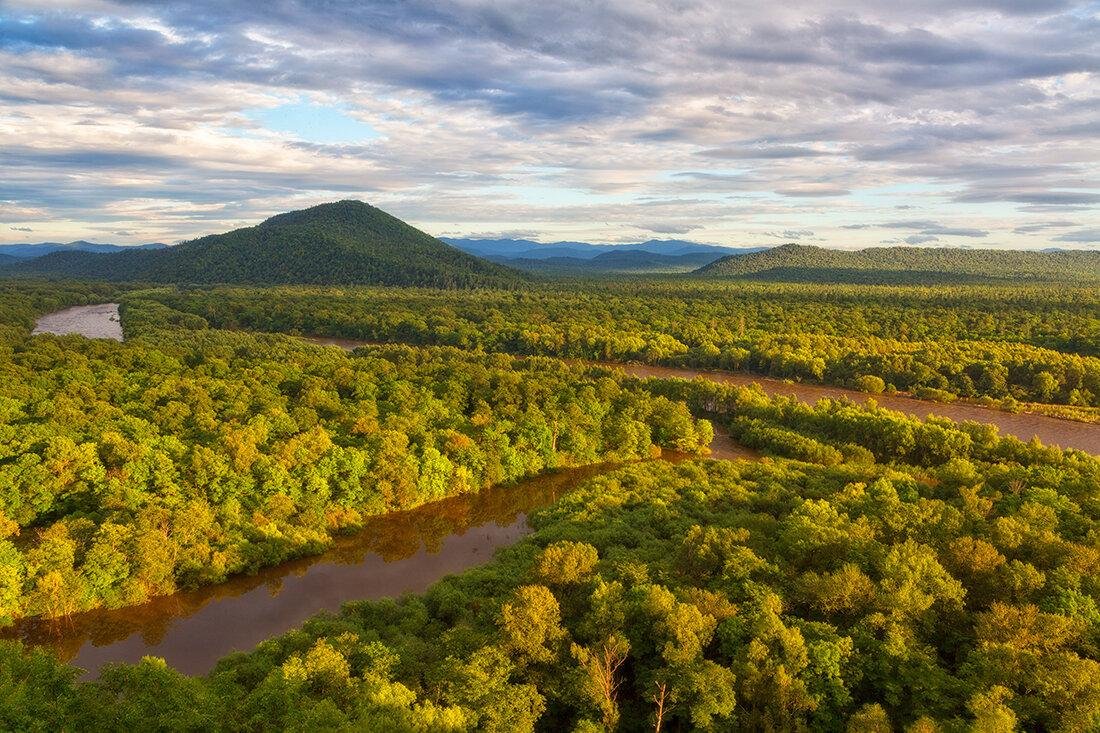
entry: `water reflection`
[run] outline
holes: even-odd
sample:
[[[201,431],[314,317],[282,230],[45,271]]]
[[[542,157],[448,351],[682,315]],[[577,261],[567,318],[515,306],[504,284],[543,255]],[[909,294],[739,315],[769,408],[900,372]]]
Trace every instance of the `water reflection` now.
[[[417,509],[372,518],[359,533],[339,538],[331,550],[322,555],[291,562],[219,584],[159,598],[141,605],[114,610],[99,609],[58,620],[27,619],[4,631],[2,635],[51,648],[61,659],[87,670],[90,678],[107,662],[136,662],[148,654],[163,657],[172,666],[188,674],[203,674],[228,652],[249,650],[265,639],[284,633],[320,611],[337,611],[345,601],[391,597],[423,591],[440,578],[488,562],[496,549],[512,544],[527,533],[526,512],[549,504],[584,480],[608,469],[605,465],[563,470],[475,494],[449,498]]]

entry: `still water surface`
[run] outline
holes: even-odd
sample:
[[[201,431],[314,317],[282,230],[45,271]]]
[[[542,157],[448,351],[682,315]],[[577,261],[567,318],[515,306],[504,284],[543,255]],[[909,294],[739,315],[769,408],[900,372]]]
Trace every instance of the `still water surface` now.
[[[146,655],[164,657],[171,666],[191,675],[208,672],[218,659],[234,651],[248,651],[267,638],[285,633],[321,611],[337,612],[343,603],[355,600],[388,598],[423,591],[439,579],[488,562],[498,548],[511,545],[528,532],[526,513],[551,503],[584,480],[609,469],[606,465],[566,469],[473,494],[453,497],[410,510],[371,518],[360,532],[338,538],[333,548],[324,554],[287,563],[214,585],[161,597],[141,605],[114,610],[99,609],[56,620],[26,619],[0,634],[52,649],[59,658],[87,670],[86,677],[93,677],[102,665],[113,662],[136,662]]]

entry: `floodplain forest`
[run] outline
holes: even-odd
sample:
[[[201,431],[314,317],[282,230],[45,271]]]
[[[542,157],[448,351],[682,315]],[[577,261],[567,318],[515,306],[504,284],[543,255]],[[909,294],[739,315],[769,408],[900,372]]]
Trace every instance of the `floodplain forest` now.
[[[124,606],[318,552],[373,517],[569,466],[606,465],[561,498],[527,516],[533,532],[479,566],[437,582],[425,594],[354,603],[222,660],[205,676],[185,676],[158,658],[107,666],[92,680],[43,649],[0,640],[0,730],[367,731],[1090,731],[1100,727],[1100,456],[1002,435],[989,423],[913,417],[847,398],[805,402],[711,379],[632,378],[614,362],[690,365],[944,400],[959,399],[1095,422],[1100,402],[1100,323],[1097,292],[1070,284],[1052,291],[1024,284],[880,286],[655,278],[538,282],[520,289],[439,290],[379,287],[208,287],[9,281],[0,294],[0,618],[3,623]],[[30,334],[36,317],[65,306],[120,301],[125,342]],[[755,460],[708,460],[708,448],[718,431],[757,453]],[[372,341],[349,352],[308,342],[298,334]]]

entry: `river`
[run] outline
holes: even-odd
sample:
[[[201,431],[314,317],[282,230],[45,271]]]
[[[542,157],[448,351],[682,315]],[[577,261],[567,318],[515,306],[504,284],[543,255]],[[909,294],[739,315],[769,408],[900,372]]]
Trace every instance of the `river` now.
[[[344,602],[394,597],[423,591],[443,577],[489,562],[496,549],[510,545],[529,532],[525,516],[533,509],[548,505],[586,479],[606,471],[607,465],[558,470],[506,486],[496,486],[475,494],[452,497],[411,510],[370,518],[360,532],[338,538],[330,551],[230,579],[222,583],[160,597],[143,604],[116,609],[98,609],[59,619],[27,618],[0,632],[0,636],[51,649],[59,658],[85,670],[84,679],[94,678],[105,663],[139,662],[145,656],[159,656],[185,674],[206,674],[222,656],[251,649],[266,639],[285,633],[319,612],[337,612]],[[108,321],[118,314],[116,306],[79,306],[39,319],[35,332],[113,338]],[[727,459],[759,457],[718,429],[712,447],[712,457]],[[667,453],[665,460],[679,460],[685,456]]]
[[[608,469],[605,465],[563,470],[475,494],[449,498],[412,510],[371,518],[359,533],[338,538],[333,548],[322,555],[290,562],[220,584],[158,598],[144,604],[116,610],[100,609],[57,620],[25,619],[0,634],[53,649],[60,658],[86,670],[86,677],[94,676],[102,665],[113,662],[135,662],[147,655],[159,656],[184,673],[199,674],[209,671],[218,659],[234,651],[247,651],[265,639],[287,632],[320,611],[336,611],[347,601],[392,597],[422,591],[441,578],[487,562],[496,549],[512,544],[527,532],[526,513],[550,503],[582,481]],[[1016,415],[965,405],[940,405],[897,396],[874,397],[883,406],[920,416],[930,414],[994,423],[1005,433],[1100,453],[1100,427],[1029,414]],[[729,384],[759,384],[767,393],[791,395],[807,401],[842,396],[865,402],[869,395],[839,388],[795,384],[749,375],[638,365],[602,364],[638,377],[701,377]],[[70,308],[39,319],[35,333],[78,333],[92,337],[122,339],[116,304]],[[711,455],[716,458],[754,458],[758,455],[740,446],[717,426]],[[364,343],[325,339],[310,339],[350,349]]]
[[[38,319],[32,332],[34,334],[52,334],[61,335],[76,334],[91,338],[105,338],[119,341],[123,340],[118,303],[106,303],[71,307],[42,316]]]
[[[225,582],[157,598],[144,604],[116,609],[98,609],[59,619],[27,618],[0,632],[1,636],[52,649],[59,658],[86,670],[85,678],[92,678],[105,663],[137,662],[146,655],[158,656],[186,674],[204,674],[222,657],[235,651],[248,651],[264,640],[287,632],[321,611],[336,612],[347,601],[387,598],[422,592],[441,578],[489,562],[496,549],[510,545],[529,532],[525,514],[536,508],[548,505],[586,479],[608,470],[605,464],[556,471],[508,485],[434,502],[408,511],[396,512],[368,519],[363,529],[352,535],[338,537],[332,549],[323,554],[264,569],[253,575],[236,576]]]
[[[599,365],[621,369],[635,377],[654,377],[703,378],[726,384],[743,385],[758,384],[767,394],[792,396],[811,403],[824,398],[846,397],[859,403],[874,399],[879,405],[923,419],[930,414],[959,421],[975,421],[996,425],[1002,434],[1026,440],[1036,437],[1044,444],[1081,450],[1100,455],[1100,426],[1031,413],[1014,413],[968,404],[941,404],[898,395],[872,395],[845,388],[789,382],[750,374],[634,364],[603,363]],[[122,334],[118,316],[118,304],[99,304],[69,308],[41,317],[37,322],[33,333],[80,334],[93,338],[110,338],[121,340]],[[735,444],[725,436],[719,435],[712,449],[715,458],[754,457],[751,452]],[[306,338],[313,343],[337,346],[346,350],[369,345],[369,342],[334,338]]]
[[[1013,436],[1026,441],[1036,436],[1045,445],[1073,448],[1100,455],[1100,425],[1086,423],[1031,413],[1013,413],[964,403],[942,404],[899,395],[874,395],[839,387],[789,382],[752,374],[626,363],[571,360],[575,362],[623,370],[626,374],[639,378],[701,378],[720,383],[741,386],[758,385],[766,394],[790,396],[812,404],[824,398],[847,398],[861,404],[871,400],[883,407],[923,419],[931,415],[949,418],[958,422],[971,421],[992,424],[998,427],[1001,434]],[[372,342],[322,337],[307,337],[313,344],[337,346],[347,350],[377,344]]]

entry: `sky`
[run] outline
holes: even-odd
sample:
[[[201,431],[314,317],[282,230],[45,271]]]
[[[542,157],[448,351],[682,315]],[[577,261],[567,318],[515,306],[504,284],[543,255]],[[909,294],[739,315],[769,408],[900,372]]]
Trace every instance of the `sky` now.
[[[1100,1],[1036,0],[833,0],[641,2],[471,0],[111,2],[107,0],[0,0],[0,241],[172,242],[252,224],[281,211],[346,198],[363,199],[435,235],[624,242],[674,238],[736,246],[800,243],[847,248],[896,244],[1008,248],[1100,248]]]

